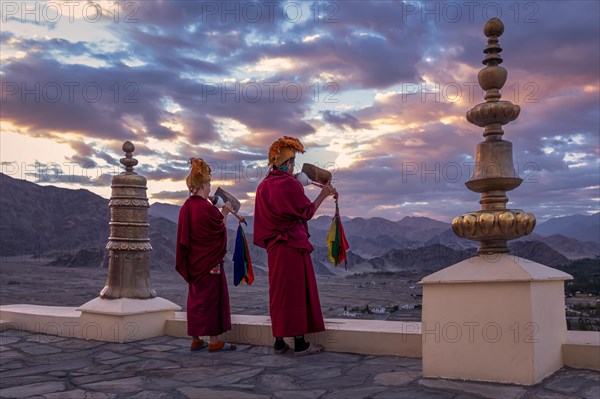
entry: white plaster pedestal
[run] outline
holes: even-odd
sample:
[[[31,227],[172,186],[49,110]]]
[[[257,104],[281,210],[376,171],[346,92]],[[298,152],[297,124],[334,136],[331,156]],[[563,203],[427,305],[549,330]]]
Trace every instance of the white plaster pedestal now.
[[[563,366],[562,347],[566,340],[566,326],[564,292],[564,280],[573,279],[570,275],[543,265],[507,254],[471,258],[425,277],[420,283],[423,287],[422,340],[423,377],[431,377],[487,381],[533,385]]]
[[[77,308],[81,313],[79,321],[85,334],[85,338],[109,342],[129,342],[161,336],[166,334],[166,321],[175,317],[175,311],[181,310],[180,306],[163,298],[157,297],[150,299],[133,299],[129,298],[111,299],[102,299],[98,297]]]

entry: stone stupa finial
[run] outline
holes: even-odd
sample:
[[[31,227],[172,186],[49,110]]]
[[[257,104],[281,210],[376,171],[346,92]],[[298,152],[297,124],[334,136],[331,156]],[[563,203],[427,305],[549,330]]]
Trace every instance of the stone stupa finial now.
[[[517,188],[522,182],[513,166],[512,143],[502,139],[504,132],[502,126],[518,118],[521,108],[509,101],[500,101],[502,88],[506,82],[508,71],[499,65],[503,60],[499,53],[503,50],[499,45],[499,37],[504,33],[504,25],[500,19],[492,18],[486,24],[483,31],[488,39],[488,44],[484,50],[485,56],[482,62],[486,65],[478,74],[479,85],[485,92],[485,102],[476,105],[465,114],[469,122],[484,129],[483,136],[485,140],[477,145],[474,173],[466,184],[470,191],[481,193],[482,210],[470,212],[455,218],[451,223],[455,235],[480,242],[479,254],[508,253],[507,241],[530,234],[536,225],[535,216],[531,213],[520,210],[506,209],[507,198],[506,192]]]
[[[132,154],[135,150],[134,144],[129,141],[125,141],[122,146],[122,149],[125,153],[125,158],[121,158],[120,163],[125,166],[125,174],[136,174],[132,168],[138,164],[138,160],[134,158]]]

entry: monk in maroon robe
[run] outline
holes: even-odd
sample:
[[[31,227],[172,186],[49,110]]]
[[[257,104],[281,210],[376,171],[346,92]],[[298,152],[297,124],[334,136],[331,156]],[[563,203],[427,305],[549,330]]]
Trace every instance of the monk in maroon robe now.
[[[283,353],[289,348],[282,337],[294,337],[296,355],[306,355],[321,352],[323,347],[304,341],[304,334],[325,331],[314,270],[310,254],[313,250],[309,237],[307,222],[312,217],[325,198],[337,192],[329,183],[324,186],[316,200],[312,202],[305,195],[303,186],[293,175],[295,152],[304,152],[302,144],[296,138],[285,136],[272,145],[269,152],[269,163],[274,167],[257,188],[255,204],[254,237],[254,244],[267,250],[268,260],[270,312],[273,334],[276,339],[274,349],[277,354]]]
[[[178,222],[176,257],[176,270],[188,284],[187,315],[188,334],[192,337],[191,351],[200,350],[208,346],[210,351],[235,350],[235,345],[217,340],[219,335],[231,329],[231,323],[229,297],[223,262],[226,253],[227,233],[225,223],[226,217],[231,208],[227,203],[221,212],[207,199],[210,189],[210,167],[201,159],[191,158],[192,169],[186,181],[191,194],[180,210]],[[210,345],[203,342],[199,336],[210,336]]]

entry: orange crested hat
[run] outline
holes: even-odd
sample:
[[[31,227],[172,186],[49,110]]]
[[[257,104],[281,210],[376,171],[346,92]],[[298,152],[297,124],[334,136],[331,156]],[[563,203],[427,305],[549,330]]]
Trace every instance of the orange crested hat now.
[[[273,165],[278,167],[290,158],[295,157],[296,152],[305,153],[304,148],[301,142],[297,138],[289,136],[284,136],[277,140],[270,146],[268,155],[269,165]]]
[[[190,172],[186,179],[186,183],[189,190],[196,188],[200,188],[202,184],[207,182],[211,180],[211,168],[203,159],[199,158],[190,158],[191,168]]]

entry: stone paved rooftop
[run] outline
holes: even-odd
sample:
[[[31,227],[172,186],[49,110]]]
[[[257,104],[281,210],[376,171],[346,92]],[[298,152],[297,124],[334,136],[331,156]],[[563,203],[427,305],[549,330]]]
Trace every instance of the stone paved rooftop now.
[[[274,355],[269,347],[242,345],[236,351],[224,353],[189,352],[189,339],[176,338],[168,336],[123,344],[118,344],[51,336],[22,331],[8,330],[0,333],[0,398],[54,398],[58,399],[151,398],[257,398],[300,399],[304,398],[343,399],[363,398],[392,399],[414,398],[457,399],[492,398],[497,399],[560,399],[575,398],[600,399],[600,372],[564,368],[538,385],[530,387],[421,378],[421,359],[386,356],[371,356],[329,352],[297,359],[293,354]]]

